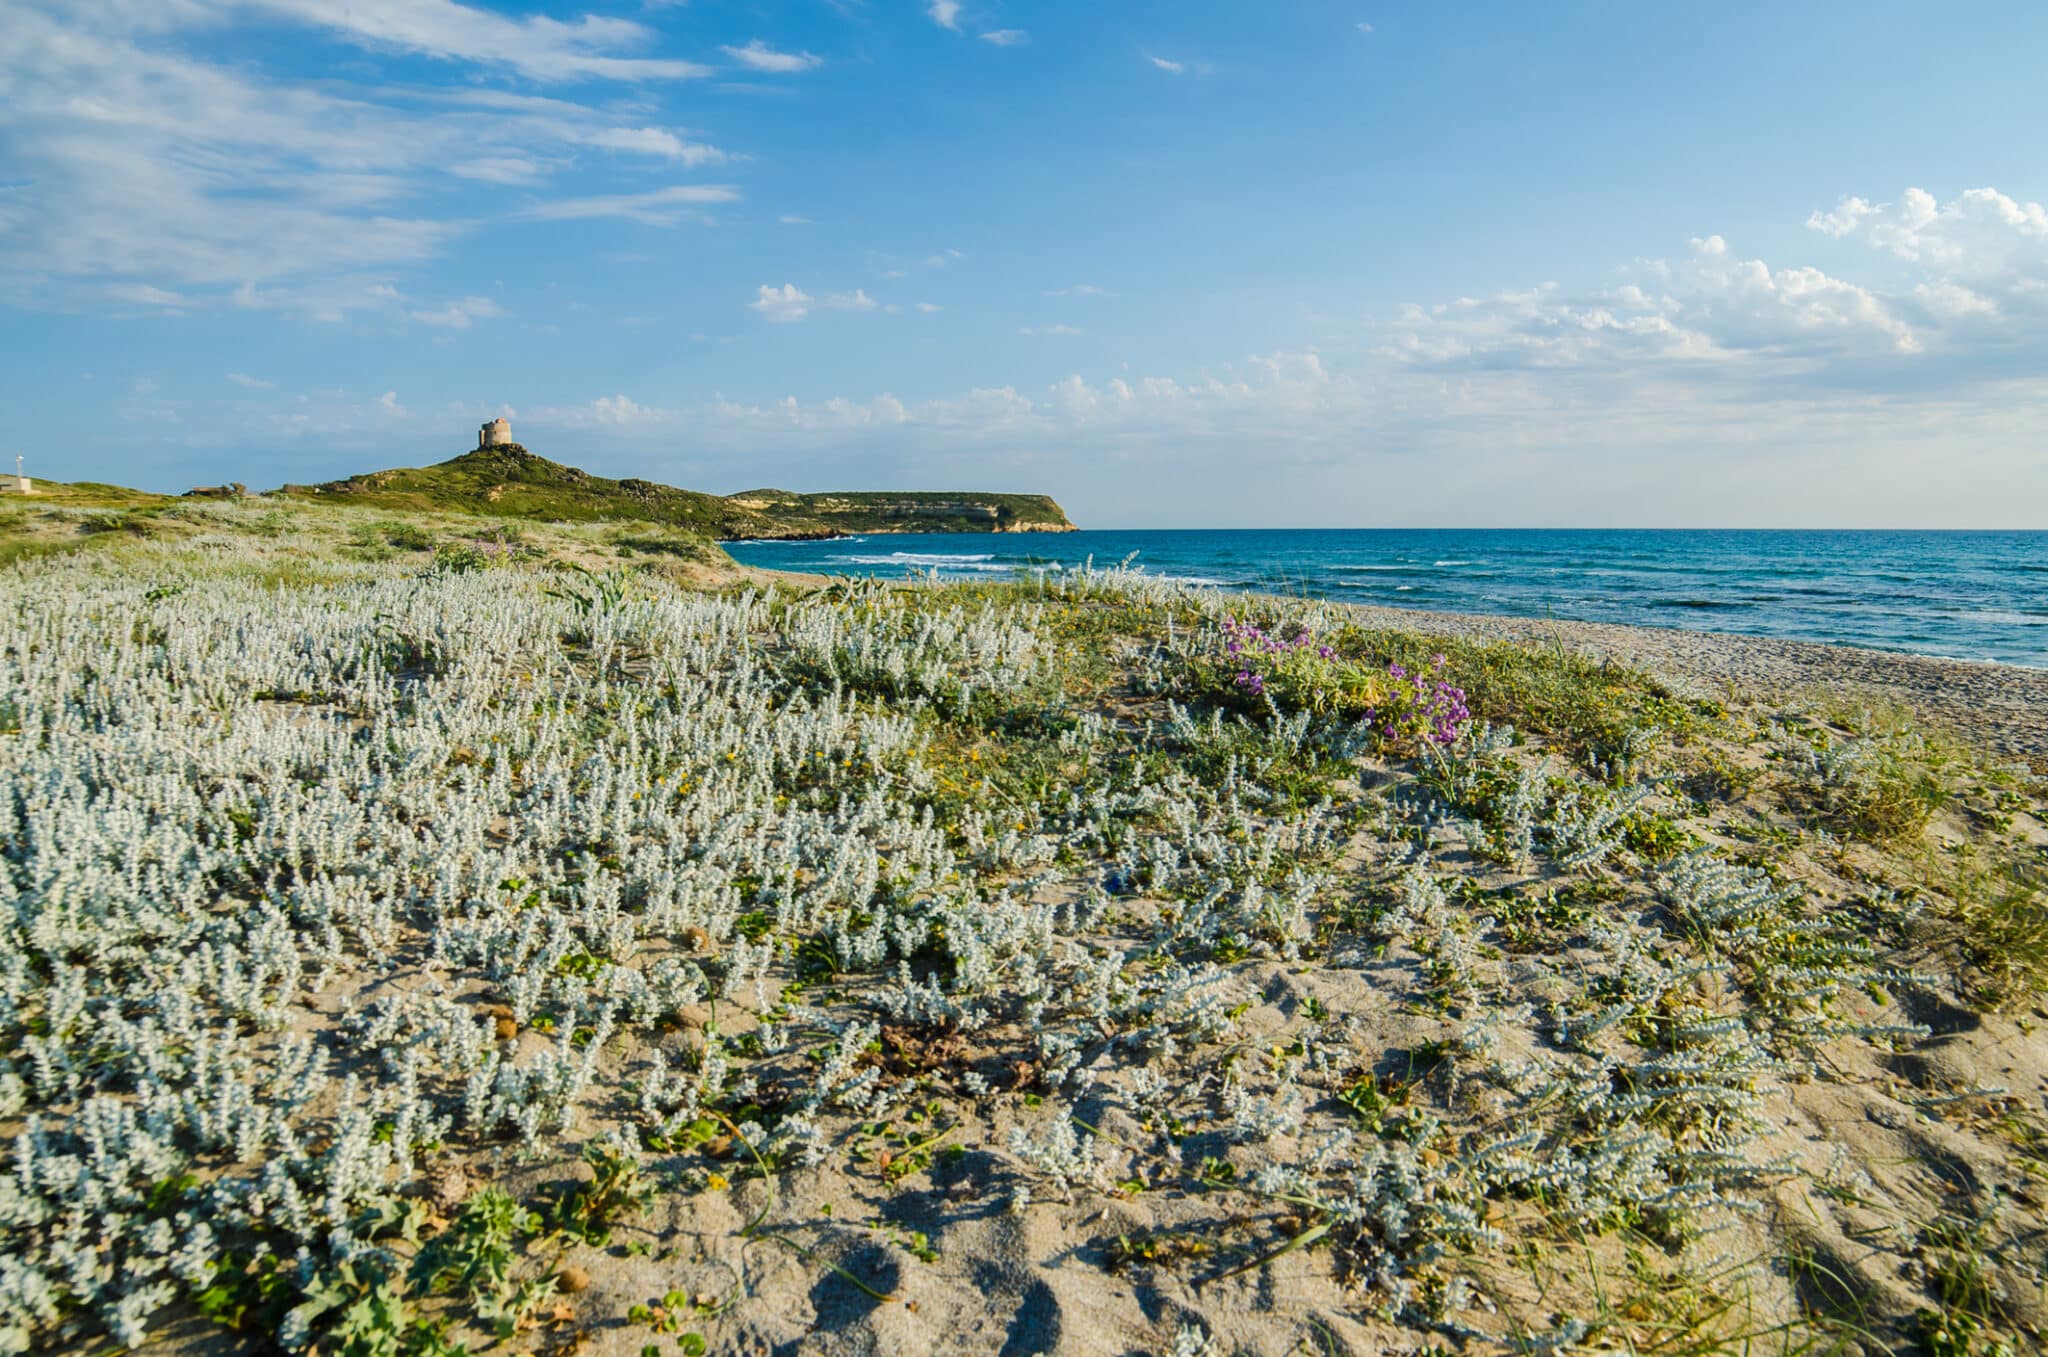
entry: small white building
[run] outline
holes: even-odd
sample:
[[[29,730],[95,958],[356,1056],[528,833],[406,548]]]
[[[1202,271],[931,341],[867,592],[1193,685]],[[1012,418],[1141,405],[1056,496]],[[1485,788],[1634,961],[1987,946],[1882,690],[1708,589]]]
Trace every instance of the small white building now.
[[[34,494],[33,482],[25,473],[22,456],[17,456],[17,471],[10,477],[0,477],[0,483],[4,483],[4,487],[7,492],[28,495]]]

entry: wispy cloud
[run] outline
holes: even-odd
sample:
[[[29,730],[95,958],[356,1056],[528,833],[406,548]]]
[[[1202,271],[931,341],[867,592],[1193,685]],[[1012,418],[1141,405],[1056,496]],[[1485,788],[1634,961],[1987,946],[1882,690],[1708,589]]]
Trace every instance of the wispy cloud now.
[[[1148,55],[1147,60],[1156,68],[1167,73],[1177,75],[1184,74],[1187,69],[1186,65],[1180,62],[1156,56]]]
[[[962,9],[961,0],[929,0],[926,12],[933,22],[950,30],[958,31],[960,27],[959,19]]]
[[[1084,333],[1081,329],[1063,324],[1041,327],[1023,327],[1019,329],[1018,334],[1029,336],[1037,335],[1050,336],[1076,336]]]
[[[777,74],[795,73],[813,69],[821,65],[824,59],[809,52],[789,53],[769,48],[761,39],[755,39],[743,47],[726,46],[721,49],[732,59],[752,71]]]
[[[306,0],[178,0],[157,5],[76,5],[64,0],[12,0],[0,30],[0,147],[36,191],[8,201],[0,241],[0,293],[135,303],[155,290],[191,309],[228,304],[298,310],[325,320],[385,303],[372,292],[396,270],[428,262],[476,227],[481,197],[452,206],[444,191],[452,180],[540,189],[577,166],[602,167],[593,151],[690,167],[723,161],[724,153],[671,128],[622,121],[606,106],[467,83],[497,67],[523,79],[636,82],[687,74],[657,59],[617,55],[653,44],[653,34],[625,20],[514,20],[447,0],[363,0],[345,7]],[[217,59],[187,37],[253,11],[294,25],[310,46],[324,35],[370,49],[430,56],[464,72],[439,86],[408,87],[352,74],[344,62],[323,82],[267,77],[260,62]],[[694,203],[680,190],[648,195],[581,196],[528,210],[539,219],[613,215],[672,221]],[[688,190],[727,202],[732,189]]]
[[[623,431],[656,429],[678,423],[686,417],[683,411],[643,404],[622,393],[598,397],[583,405],[561,407],[553,406],[538,407],[524,413],[522,421],[540,426],[579,429],[603,429]]]
[[[827,294],[821,305],[827,309],[863,312],[876,310],[878,303],[860,288],[850,292]]]
[[[758,288],[756,300],[747,304],[748,308],[772,323],[792,323],[801,320],[809,314],[815,303],[813,297],[787,282],[778,288],[764,284]]]
[[[810,219],[801,215],[791,214],[785,214],[777,218],[780,224],[796,226],[816,224]]]
[[[921,301],[915,304],[915,309],[921,313],[932,314],[944,309],[938,304]]]
[[[492,318],[503,314],[501,308],[489,297],[471,296],[459,300],[451,301],[438,308],[409,312],[411,318],[420,323],[439,327],[463,329],[468,328],[474,320]]]
[[[672,226],[687,218],[700,217],[704,208],[736,201],[740,195],[736,189],[723,185],[677,185],[642,193],[603,195],[547,201],[525,209],[519,215],[528,219],[556,221],[619,218],[657,226]]]
[[[1016,46],[1029,41],[1029,34],[1025,30],[1005,28],[983,32],[980,36],[983,41],[1002,47]]]
[[[274,389],[276,383],[238,372],[229,372],[225,374],[227,380],[235,384],[249,389],[264,390]]]
[[[586,14],[569,23],[538,15],[519,19],[447,0],[353,0],[345,5],[326,0],[242,0],[240,6],[327,29],[349,41],[368,48],[415,53],[443,60],[505,66],[537,80],[603,79],[633,81],[686,79],[711,75],[710,68],[690,61],[620,55],[652,44],[655,35],[646,27],[628,20]],[[231,4],[191,0],[176,8],[203,18],[232,8]]]
[[[576,140],[582,144],[613,150],[661,156],[693,168],[702,165],[722,163],[728,158],[725,152],[714,146],[689,141],[668,129],[652,127],[631,128],[614,126],[579,135]]]
[[[105,295],[114,301],[147,306],[165,308],[183,308],[189,304],[189,299],[183,294],[147,284],[129,283],[111,285],[105,289]]]
[[[1045,296],[1054,298],[1073,297],[1113,297],[1118,294],[1099,286],[1086,283],[1082,283],[1045,292]]]

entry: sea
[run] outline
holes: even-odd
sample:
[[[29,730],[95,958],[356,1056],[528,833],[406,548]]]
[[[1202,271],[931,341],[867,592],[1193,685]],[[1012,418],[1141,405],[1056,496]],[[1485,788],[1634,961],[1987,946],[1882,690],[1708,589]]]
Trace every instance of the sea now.
[[[1124,563],[1156,575],[1223,590],[1311,596],[1413,609],[1577,620],[1786,638],[2048,669],[2048,532],[1575,530],[1361,530],[1185,529],[1026,534],[877,535],[804,542],[735,542],[727,548],[744,565],[834,575],[903,577],[926,572],[949,578],[1021,576]]]

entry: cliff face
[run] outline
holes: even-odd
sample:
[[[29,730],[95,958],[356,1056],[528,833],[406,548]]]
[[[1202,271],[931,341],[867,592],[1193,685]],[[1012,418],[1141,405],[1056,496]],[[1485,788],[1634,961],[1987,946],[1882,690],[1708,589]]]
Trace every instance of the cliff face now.
[[[515,443],[480,449],[429,467],[374,472],[316,486],[285,486],[283,493],[327,500],[408,509],[575,521],[650,521],[685,528],[719,540],[824,538],[859,533],[1024,532],[1076,530],[1059,506],[1046,496],[964,492],[853,492],[802,494],[770,489],[720,497],[637,479],[612,480],[542,458]]]

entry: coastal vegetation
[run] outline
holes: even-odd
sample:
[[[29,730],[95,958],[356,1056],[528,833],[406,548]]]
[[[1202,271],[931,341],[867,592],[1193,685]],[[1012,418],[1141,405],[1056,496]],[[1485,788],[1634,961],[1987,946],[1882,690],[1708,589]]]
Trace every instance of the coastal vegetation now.
[[[1851,693],[1756,693],[1632,670],[1571,650],[1365,626],[1340,606],[1220,594],[1113,568],[969,585],[789,582],[738,572],[687,514],[619,522],[500,498],[503,519],[451,512],[425,488],[388,485],[338,496],[187,500],[73,489],[0,509],[11,605],[0,630],[0,1352],[267,1346],[351,1357],[468,1352],[960,1351],[2019,1354],[2043,1343],[2048,961],[2048,773]]]

